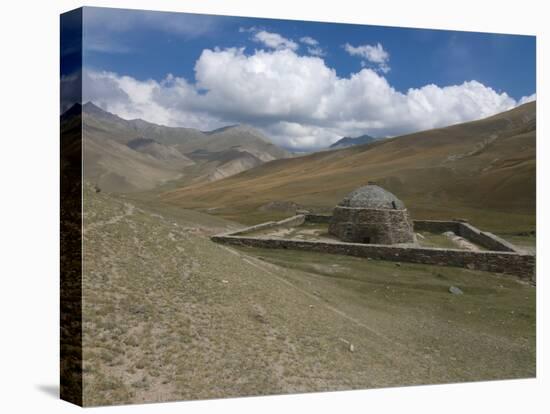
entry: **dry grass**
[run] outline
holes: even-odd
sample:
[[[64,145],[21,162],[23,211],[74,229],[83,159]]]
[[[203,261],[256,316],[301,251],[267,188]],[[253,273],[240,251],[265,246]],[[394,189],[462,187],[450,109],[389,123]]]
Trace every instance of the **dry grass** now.
[[[467,270],[369,261],[349,257],[300,252],[245,249],[240,251],[212,243],[207,236],[233,225],[216,218],[164,205],[94,193],[85,189],[84,274],[83,283],[84,405],[97,405],[377,387],[433,383],[529,377],[535,375],[535,289],[511,278]],[[459,286],[466,293],[460,297],[448,294],[449,285]],[[355,352],[350,352],[347,342],[353,343]]]

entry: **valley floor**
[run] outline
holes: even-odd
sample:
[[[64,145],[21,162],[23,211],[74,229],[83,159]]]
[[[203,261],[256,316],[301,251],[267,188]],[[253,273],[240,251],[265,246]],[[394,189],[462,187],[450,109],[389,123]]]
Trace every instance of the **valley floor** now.
[[[83,287],[84,405],[97,405],[351,389],[531,377],[535,377],[535,288],[510,277],[465,269],[372,261],[351,257],[292,251],[231,248],[211,242],[208,236],[239,226],[217,217],[175,207],[97,193],[86,187],[84,198],[84,274]],[[451,286],[459,287],[465,294],[455,296],[448,291]]]

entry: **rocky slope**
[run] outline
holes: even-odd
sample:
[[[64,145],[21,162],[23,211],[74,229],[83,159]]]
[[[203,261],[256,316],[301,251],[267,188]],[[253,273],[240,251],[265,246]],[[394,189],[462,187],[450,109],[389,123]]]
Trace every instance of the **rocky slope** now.
[[[210,181],[235,174],[265,162],[289,156],[288,152],[274,145],[258,131],[251,127],[242,125],[232,126],[209,132],[204,132],[189,128],[173,128],[154,124],[138,119],[128,121],[106,111],[89,102],[82,107],[82,131],[84,139],[83,159],[86,178],[106,191],[117,192],[128,192],[150,190],[163,185],[168,182],[180,179],[192,182]],[[75,106],[64,113],[61,118],[62,128],[67,128],[75,114],[80,114],[80,109]]]

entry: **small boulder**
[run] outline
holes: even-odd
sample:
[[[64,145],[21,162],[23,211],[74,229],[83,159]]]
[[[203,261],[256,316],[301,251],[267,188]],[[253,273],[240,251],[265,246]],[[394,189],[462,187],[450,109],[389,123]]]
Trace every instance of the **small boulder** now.
[[[461,295],[463,294],[463,292],[460,288],[453,286],[452,285],[449,289],[450,294]]]

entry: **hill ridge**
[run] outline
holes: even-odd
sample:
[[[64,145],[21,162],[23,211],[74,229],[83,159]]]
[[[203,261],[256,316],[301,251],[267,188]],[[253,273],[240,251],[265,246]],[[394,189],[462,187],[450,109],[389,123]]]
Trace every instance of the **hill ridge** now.
[[[399,196],[406,204],[416,218],[451,218],[461,214],[473,220],[483,220],[477,224],[494,229],[502,225],[498,220],[510,220],[519,228],[530,230],[535,227],[536,147],[536,102],[532,102],[484,119],[377,141],[370,144],[320,152],[293,158],[275,160],[219,181],[185,187],[164,193],[163,198],[186,208],[219,207],[219,213],[231,219],[257,222],[266,219],[257,211],[261,206],[274,201],[293,202],[307,207],[329,210],[350,191],[372,180]]]
[[[274,145],[264,135],[250,127],[241,127],[225,129],[209,135],[192,128],[162,126],[139,119],[128,120],[104,110],[90,101],[82,106],[74,106],[62,116],[62,128],[81,120],[75,117],[82,115],[82,130],[84,141],[84,165],[85,179],[96,184],[103,190],[113,192],[130,192],[150,190],[169,185],[173,182],[190,183],[215,180],[238,173],[271,160],[291,156],[288,152]]]

